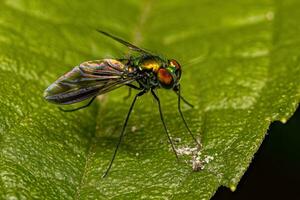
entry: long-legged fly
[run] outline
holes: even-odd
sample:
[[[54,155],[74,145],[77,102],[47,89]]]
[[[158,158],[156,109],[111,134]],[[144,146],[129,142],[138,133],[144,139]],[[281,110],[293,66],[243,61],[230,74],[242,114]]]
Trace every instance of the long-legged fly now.
[[[44,98],[51,103],[60,104],[71,104],[90,99],[86,105],[70,110],[62,110],[67,112],[74,111],[87,107],[95,100],[96,96],[101,95],[125,85],[138,91],[133,100],[129,109],[114,152],[111,160],[103,176],[104,177],[108,174],[111,168],[119,147],[122,141],[127,123],[134,106],[137,98],[150,91],[154,98],[158,104],[158,108],[163,126],[168,139],[176,158],[178,159],[177,153],[164,120],[160,100],[156,93],[156,89],[161,88],[172,90],[177,94],[178,100],[178,111],[187,130],[197,145],[200,145],[188,126],[181,110],[180,102],[182,101],[191,107],[194,107],[182,97],[180,93],[180,80],[182,71],[179,63],[174,59],[166,59],[140,48],[106,32],[97,30],[100,33],[126,46],[133,51],[138,52],[138,56],[132,56],[129,58],[96,60],[84,62],[74,68],[62,76],[48,87],[44,93]]]

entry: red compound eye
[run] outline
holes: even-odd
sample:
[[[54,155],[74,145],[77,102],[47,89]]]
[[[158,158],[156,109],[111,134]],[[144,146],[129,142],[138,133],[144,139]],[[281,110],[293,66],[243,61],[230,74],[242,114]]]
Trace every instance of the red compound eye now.
[[[161,87],[168,88],[172,88],[173,86],[174,81],[172,76],[168,70],[163,68],[160,68],[158,72],[158,79],[160,83],[163,86]]]
[[[176,60],[172,59],[168,61],[170,62],[169,63],[170,65],[175,67],[177,69],[175,70],[181,69],[181,66],[180,65]]]
[[[169,61],[169,66],[171,66],[175,67],[175,73],[178,80],[180,79],[181,75],[181,66],[180,65],[176,60],[172,59],[170,60]]]

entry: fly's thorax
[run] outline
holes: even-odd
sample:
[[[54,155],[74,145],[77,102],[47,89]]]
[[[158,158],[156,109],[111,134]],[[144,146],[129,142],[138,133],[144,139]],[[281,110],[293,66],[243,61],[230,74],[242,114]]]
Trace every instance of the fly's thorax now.
[[[144,60],[143,62],[139,64],[139,68],[142,70],[146,70],[150,71],[157,72],[160,67],[161,67],[161,63],[154,59],[147,59],[149,60]]]
[[[150,71],[157,72],[161,66],[162,67],[165,63],[165,61],[161,58],[157,56],[147,55],[145,55],[138,58],[134,61],[134,65],[138,67],[140,71]]]
[[[140,78],[139,78],[143,85],[147,85],[147,87],[159,87],[167,89],[171,89],[175,87],[179,83],[181,76],[181,69],[180,65],[175,59],[165,60],[158,56],[146,55],[143,56],[133,59],[132,60],[132,66],[137,69]]]
[[[132,66],[136,73],[136,79],[144,88],[148,88],[148,89],[157,87],[158,85],[157,76],[157,72],[164,64],[164,62],[160,57],[151,55],[143,55],[138,57],[132,58],[131,63]]]

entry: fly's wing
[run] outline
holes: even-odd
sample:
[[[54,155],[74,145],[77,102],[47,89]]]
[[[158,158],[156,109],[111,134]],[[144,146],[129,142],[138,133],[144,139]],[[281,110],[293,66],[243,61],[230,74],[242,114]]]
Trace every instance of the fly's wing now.
[[[111,38],[116,41],[126,46],[131,50],[141,53],[149,55],[152,55],[152,53],[136,46],[128,42],[123,40],[124,39],[119,38],[104,31],[97,29],[98,32],[106,36]]]
[[[133,81],[135,80],[131,77],[126,76],[127,72],[126,67],[123,62],[117,60],[111,59],[105,59],[103,60],[98,60],[85,62],[75,67],[69,72],[62,76],[45,90],[44,95],[45,99],[51,103],[62,104],[70,104],[82,101],[91,97],[98,95],[103,94]]]

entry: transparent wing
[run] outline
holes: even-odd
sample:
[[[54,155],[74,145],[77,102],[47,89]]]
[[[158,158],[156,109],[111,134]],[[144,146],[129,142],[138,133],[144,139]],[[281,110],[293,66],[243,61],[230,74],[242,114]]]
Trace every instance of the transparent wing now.
[[[98,60],[85,62],[75,67],[69,72],[62,76],[45,90],[44,95],[45,99],[50,102],[58,104],[70,104],[82,101],[91,97],[98,95],[103,94],[129,83],[133,82],[135,78],[128,76],[124,76],[127,72],[124,63],[120,61],[112,59],[105,59],[103,60]]]
[[[122,39],[112,35],[104,31],[100,30],[97,29],[98,32],[117,41],[122,44],[126,46],[130,49],[134,51],[140,52],[140,53],[152,55],[152,53],[136,46],[126,41],[125,41]]]

